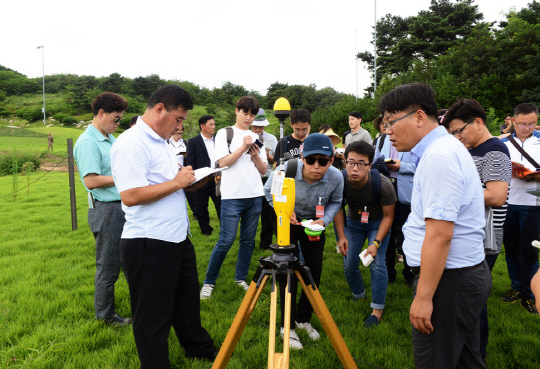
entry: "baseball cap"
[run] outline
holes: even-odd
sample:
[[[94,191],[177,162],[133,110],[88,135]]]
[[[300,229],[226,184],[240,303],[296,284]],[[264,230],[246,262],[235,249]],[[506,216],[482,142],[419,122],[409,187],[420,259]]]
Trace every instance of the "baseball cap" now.
[[[318,133],[314,133],[309,135],[304,141],[303,148],[303,158],[307,157],[311,155],[317,154],[324,155],[329,157],[333,157],[333,147],[331,139],[327,136],[323,134]]]

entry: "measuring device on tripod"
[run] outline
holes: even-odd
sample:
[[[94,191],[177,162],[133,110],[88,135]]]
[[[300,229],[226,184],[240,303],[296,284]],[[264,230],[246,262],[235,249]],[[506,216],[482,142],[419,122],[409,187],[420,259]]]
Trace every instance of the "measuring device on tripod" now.
[[[291,112],[290,103],[284,98],[279,98],[274,104],[274,115],[278,118],[280,125],[280,136],[279,171],[274,172],[274,179],[272,186],[273,204],[277,219],[277,243],[270,246],[273,254],[266,258],[260,258],[258,267],[252,281],[212,367],[214,369],[225,368],[234,350],[266,284],[271,276],[269,345],[268,354],[268,369],[287,369],[289,365],[289,348],[291,313],[291,300],[297,296],[291,296],[291,281],[294,273],[315,312],[342,364],[345,369],[353,369],[357,367],[312,277],[310,270],[294,256],[293,252],[297,246],[290,243],[290,220],[294,210],[296,194],[295,189],[295,173],[284,173],[284,122]],[[279,277],[280,283],[286,282],[285,310],[283,340],[283,353],[275,352],[277,299],[278,290],[276,283]]]

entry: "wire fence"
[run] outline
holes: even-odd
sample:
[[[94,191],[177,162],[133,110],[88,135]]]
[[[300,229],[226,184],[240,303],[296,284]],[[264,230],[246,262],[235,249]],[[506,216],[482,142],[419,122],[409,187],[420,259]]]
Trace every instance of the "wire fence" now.
[[[41,176],[29,184],[19,189],[18,190],[3,196],[0,196],[0,199],[3,198],[14,195],[15,194],[27,188],[33,184],[40,180],[45,176],[52,171],[61,164],[70,158],[66,158],[61,161],[62,162],[57,163],[54,167],[47,171]]]

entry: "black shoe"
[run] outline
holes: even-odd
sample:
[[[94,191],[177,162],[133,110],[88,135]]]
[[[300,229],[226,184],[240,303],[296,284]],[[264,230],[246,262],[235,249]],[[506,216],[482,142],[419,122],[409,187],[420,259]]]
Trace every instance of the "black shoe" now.
[[[538,316],[538,312],[536,308],[536,304],[535,300],[529,299],[531,300],[521,300],[521,306],[526,309],[529,313],[537,314]]]
[[[194,359],[207,361],[214,362],[218,354],[218,350],[216,350],[211,354],[207,355],[199,356],[192,355],[188,353],[186,353],[186,357],[191,358],[189,359]]]
[[[270,248],[270,244],[265,244],[261,243],[259,246],[260,249],[263,250],[269,250]]]
[[[212,232],[213,231],[205,231],[207,232],[202,232],[202,235],[207,236],[211,236]]]
[[[124,326],[128,325],[132,323],[132,319],[130,318],[124,318],[120,316],[116,313],[114,313],[111,317],[104,319],[105,324],[111,325],[114,326]]]
[[[388,276],[388,284],[394,283],[396,280],[396,276]]]
[[[504,302],[511,303],[515,302],[521,299],[521,293],[517,291],[516,291],[511,288],[511,289],[507,291],[507,292],[504,296],[500,297]]]

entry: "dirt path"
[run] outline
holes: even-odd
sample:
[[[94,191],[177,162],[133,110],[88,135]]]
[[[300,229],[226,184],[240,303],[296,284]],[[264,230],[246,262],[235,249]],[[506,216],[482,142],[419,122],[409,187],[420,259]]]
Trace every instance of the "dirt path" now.
[[[57,166],[56,167],[57,163],[47,162],[43,162],[40,167],[39,171],[48,171],[52,170],[53,171],[64,172],[68,172],[68,166],[67,161],[66,161]],[[78,169],[75,165],[75,170],[77,173]]]

